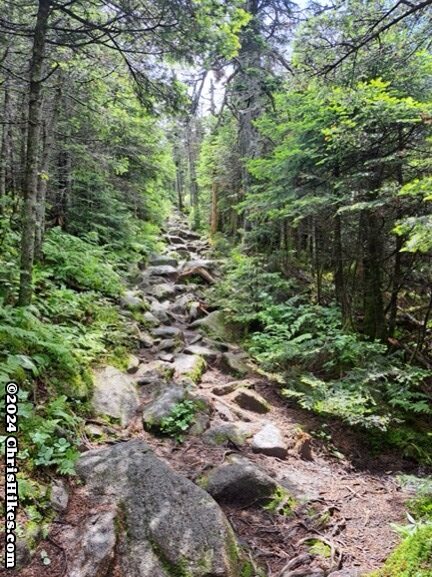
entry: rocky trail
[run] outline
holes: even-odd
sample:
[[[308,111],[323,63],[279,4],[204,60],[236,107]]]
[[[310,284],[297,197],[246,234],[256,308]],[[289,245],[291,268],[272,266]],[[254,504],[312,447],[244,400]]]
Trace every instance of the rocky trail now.
[[[280,398],[277,385],[258,373],[242,349],[226,342],[222,312],[208,309],[205,287],[217,281],[219,273],[208,243],[190,230],[178,214],[168,222],[165,253],[153,257],[134,288],[124,296],[122,305],[131,314],[142,309],[139,330],[140,347],[126,371],[107,366],[96,371],[94,398],[95,420],[87,423],[84,452],[76,468],[81,482],[56,484],[53,497],[58,514],[49,537],[41,543],[30,564],[18,573],[23,577],[40,575],[78,577],[289,577],[353,577],[364,575],[381,565],[398,540],[389,523],[404,522],[406,494],[395,477],[402,465],[390,455],[378,461],[356,459],[357,441],[346,429],[334,424],[331,443],[315,438],[322,422]],[[196,410],[193,424],[181,443],[159,431],[180,402]]]

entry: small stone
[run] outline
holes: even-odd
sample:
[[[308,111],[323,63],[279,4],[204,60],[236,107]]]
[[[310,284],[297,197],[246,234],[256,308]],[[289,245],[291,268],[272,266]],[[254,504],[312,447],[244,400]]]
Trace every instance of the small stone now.
[[[268,423],[258,432],[254,436],[251,445],[254,452],[262,453],[269,456],[277,457],[283,460],[287,455],[287,447],[282,435],[281,430],[272,423]]]
[[[182,332],[179,328],[172,326],[163,326],[165,327],[161,327],[154,330],[153,333],[156,337],[166,338],[170,338],[183,337]]]
[[[214,362],[220,354],[218,352],[207,347],[200,345],[190,345],[183,351],[187,354],[198,355],[202,357],[209,362]]]
[[[131,291],[126,291],[120,300],[121,306],[130,310],[137,310],[141,309],[145,307],[145,301],[139,296],[135,293]]]
[[[174,363],[175,376],[179,377],[184,376],[189,377],[195,383],[201,382],[200,381],[203,373],[206,367],[206,362],[202,357],[198,355],[184,354],[179,354],[175,360]]]
[[[253,391],[245,389],[240,389],[237,393],[233,400],[243,409],[262,414],[269,412],[271,408],[268,402],[261,396],[257,393]]]
[[[222,354],[222,367],[226,370],[236,375],[241,376],[247,375],[249,368],[246,362],[248,358],[244,353],[237,353],[227,352]]]
[[[241,446],[245,444],[247,440],[252,434],[252,427],[243,423],[225,422],[221,421],[221,422],[213,424],[204,434],[202,438],[204,442],[210,445],[218,446],[225,445],[230,442],[237,446]]]
[[[175,295],[176,291],[175,285],[173,285],[166,283],[160,283],[162,284],[157,284],[149,287],[146,292],[150,295],[160,300],[166,299],[170,298]]]
[[[139,337],[139,345],[144,348],[151,348],[154,344],[154,340],[149,333],[144,332],[140,332]]]
[[[140,359],[134,355],[129,355],[128,360],[127,371],[130,375],[136,373],[139,367],[140,363]]]
[[[210,417],[207,412],[199,411],[194,418],[194,422],[190,428],[189,433],[196,436],[202,435],[208,428],[210,421]]]
[[[172,266],[166,265],[161,266],[151,266],[146,269],[146,273],[151,277],[164,277],[174,281],[178,278],[178,272],[176,268]]]
[[[171,363],[173,362],[175,358],[173,354],[171,353],[160,353],[158,356],[159,359],[165,362]]]
[[[164,339],[159,343],[158,347],[158,351],[169,351],[174,350],[177,344],[176,340],[172,339]]]
[[[168,323],[169,321],[169,316],[168,316],[166,307],[161,303],[156,300],[151,303],[150,308],[150,312],[162,323]]]
[[[63,512],[67,509],[69,498],[69,496],[66,484],[61,480],[57,480],[52,483],[51,487],[50,500],[50,504],[56,512]]]
[[[233,392],[239,388],[246,388],[252,386],[252,381],[242,380],[240,381],[232,381],[224,385],[220,385],[212,388],[212,393],[218,396],[223,396],[229,394]]]
[[[177,404],[184,400],[186,396],[186,391],[182,386],[172,385],[171,386],[163,388],[154,400],[147,404],[143,411],[142,419],[145,427],[159,427],[163,419],[169,416],[171,412]]]
[[[104,432],[103,428],[95,424],[90,423],[85,426],[85,431],[88,436],[93,437],[103,437],[105,433]]]
[[[172,257],[165,255],[161,255],[157,256],[153,256],[151,257],[149,262],[151,266],[166,266],[177,267],[178,265],[178,260],[173,257]]]
[[[152,312],[148,311],[144,313],[143,317],[144,321],[150,325],[151,326],[158,326],[162,323],[161,322]]]
[[[243,458],[233,457],[230,463],[219,466],[214,469],[202,480],[201,484],[217,501],[222,502],[241,504],[250,504],[270,497],[279,486],[274,480],[258,467],[248,460]]]

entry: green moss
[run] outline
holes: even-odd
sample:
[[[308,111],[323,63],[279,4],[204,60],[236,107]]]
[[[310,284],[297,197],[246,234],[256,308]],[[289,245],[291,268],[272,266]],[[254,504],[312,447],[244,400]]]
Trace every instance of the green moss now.
[[[309,548],[309,552],[313,555],[321,556],[325,558],[331,558],[331,550],[330,546],[317,539],[313,539],[308,542]]]
[[[253,577],[255,574],[255,569],[253,565],[250,561],[246,561],[243,565],[240,572],[240,577]]]
[[[297,505],[296,501],[288,491],[282,487],[277,487],[270,498],[264,506],[264,509],[270,512],[288,516],[292,515],[293,511]]]
[[[196,364],[193,370],[188,372],[184,374],[184,377],[191,379],[193,383],[197,384],[199,383],[207,365],[205,360],[203,357],[199,356],[197,360]]]
[[[370,577],[432,577],[432,523],[427,525],[419,526],[416,531],[402,542],[396,549],[381,569],[371,574]]]
[[[177,564],[169,560],[159,545],[154,540],[150,539],[150,543],[153,550],[155,554],[161,563],[163,567],[167,574],[171,577],[193,577],[193,573],[188,568],[188,561],[185,559],[180,560]]]

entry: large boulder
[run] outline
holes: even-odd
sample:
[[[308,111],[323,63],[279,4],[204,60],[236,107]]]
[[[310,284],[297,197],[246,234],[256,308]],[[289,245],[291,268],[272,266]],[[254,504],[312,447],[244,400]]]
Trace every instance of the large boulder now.
[[[215,468],[201,480],[201,486],[207,490],[216,500],[222,502],[248,505],[258,501],[262,501],[271,498],[279,487],[278,483],[258,467],[250,461],[244,458],[233,456],[229,462]]]
[[[169,466],[157,457],[142,440],[134,440],[103,449],[90,451],[83,455],[77,465],[78,474],[86,483],[89,494],[115,511],[114,519],[110,512],[100,514],[107,516],[103,523],[99,523],[101,530],[100,538],[89,539],[87,530],[82,535],[83,545],[92,541],[97,552],[92,573],[84,570],[93,556],[88,554],[72,561],[73,577],[108,577],[113,574],[113,557],[120,574],[130,577],[171,577],[176,576],[199,577],[237,577],[254,574],[253,569],[238,545],[230,525],[218,505],[207,493],[187,479],[173,471]]]
[[[232,374],[236,376],[243,377],[247,375],[250,370],[247,362],[248,360],[248,355],[244,353],[226,352],[222,354],[222,368],[227,372]]]
[[[134,416],[139,404],[138,394],[135,385],[130,377],[126,375],[116,368],[111,366],[106,366],[95,371],[93,376],[94,388],[92,400],[92,406],[95,413],[119,419],[122,426],[127,426]]]

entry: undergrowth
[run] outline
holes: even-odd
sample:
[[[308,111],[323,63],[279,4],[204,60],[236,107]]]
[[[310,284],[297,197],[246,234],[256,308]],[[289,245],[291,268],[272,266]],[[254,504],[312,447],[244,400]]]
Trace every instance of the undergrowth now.
[[[42,262],[37,264],[34,276],[35,294],[32,305],[24,308],[16,307],[18,279],[18,237],[11,229],[0,234],[3,249],[0,258],[0,418],[4,423],[4,384],[12,380],[19,385],[18,401],[20,494],[22,515],[18,536],[23,536],[29,544],[49,520],[49,481],[53,474],[73,476],[83,436],[85,418],[90,412],[89,400],[92,392],[91,370],[93,365],[106,362],[118,365],[123,362],[133,343],[130,320],[123,315],[117,303],[124,289],[123,277],[127,271],[146,259],[149,253],[157,247],[156,228],[145,223],[137,227],[136,245],[129,241],[124,247],[100,246],[97,235],[89,233],[81,239],[56,229],[48,231],[44,245]],[[3,452],[5,436],[0,438]]]
[[[322,306],[312,303],[307,290],[296,281],[284,279],[281,274],[269,271],[262,259],[245,255],[235,250],[226,264],[225,278],[214,290],[212,297],[215,303],[223,306],[228,320],[243,326],[243,343],[261,367],[267,372],[279,375],[284,383],[282,392],[285,397],[294,400],[302,407],[320,414],[339,418],[350,425],[367,429],[373,435],[379,432],[380,441],[399,447],[405,455],[426,463],[432,463],[431,433],[419,426],[423,419],[427,421],[432,413],[432,406],[427,384],[430,379],[430,372],[406,362],[400,353],[390,352],[385,344],[363,338],[361,334],[348,331],[344,327],[339,309],[335,306]]]

